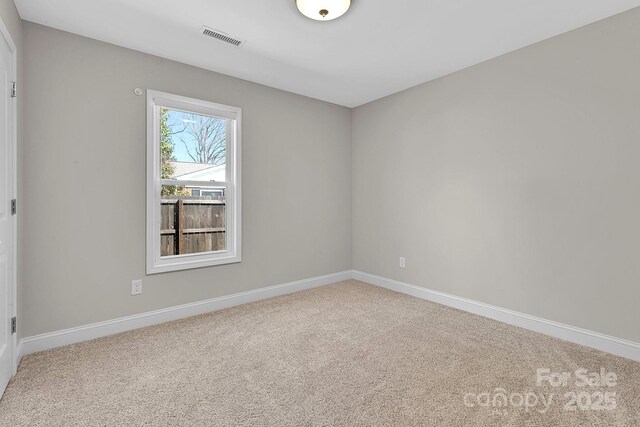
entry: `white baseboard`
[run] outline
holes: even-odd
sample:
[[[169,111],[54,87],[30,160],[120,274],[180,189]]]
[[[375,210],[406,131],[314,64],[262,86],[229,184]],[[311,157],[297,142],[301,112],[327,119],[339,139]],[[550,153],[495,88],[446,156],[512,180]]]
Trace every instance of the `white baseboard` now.
[[[17,350],[18,363],[23,356],[33,353],[170,321],[218,310],[242,304],[322,286],[352,278],[395,291],[476,314],[502,322],[631,359],[640,362],[640,344],[630,341],[540,318],[487,304],[358,271],[345,271],[239,293],[101,322],[24,338],[19,341]]]
[[[22,338],[18,345],[18,363],[23,356],[37,352],[110,335],[152,325],[214,311],[242,304],[309,289],[341,281],[350,279],[352,275],[351,271],[345,271],[262,288],[192,303],[171,307],[134,315],[63,330]]]
[[[571,326],[525,314],[479,302],[432,290],[358,271],[353,271],[353,278],[368,283],[402,293],[486,317],[505,323],[603,351],[634,360],[640,361],[640,344],[638,343]]]

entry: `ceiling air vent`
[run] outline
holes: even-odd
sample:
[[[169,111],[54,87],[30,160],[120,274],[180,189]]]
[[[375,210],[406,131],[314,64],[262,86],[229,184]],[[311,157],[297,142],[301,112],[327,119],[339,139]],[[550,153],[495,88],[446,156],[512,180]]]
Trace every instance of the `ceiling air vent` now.
[[[220,31],[204,26],[200,29],[202,34],[219,40],[233,45],[237,47],[241,46],[243,42],[240,40],[230,36]]]

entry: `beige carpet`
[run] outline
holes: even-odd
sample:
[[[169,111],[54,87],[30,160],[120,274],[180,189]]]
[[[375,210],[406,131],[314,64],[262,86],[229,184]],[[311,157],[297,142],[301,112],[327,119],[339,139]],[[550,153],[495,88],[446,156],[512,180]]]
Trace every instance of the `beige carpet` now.
[[[130,332],[25,357],[0,403],[1,426],[306,426],[353,425],[370,426],[467,425],[490,426],[640,425],[640,363],[620,358],[355,281],[350,281]],[[536,370],[546,368],[553,372],[573,372],[580,368],[600,372],[601,368],[618,375],[615,387],[575,387],[575,377],[564,387],[536,386]],[[565,411],[565,392],[589,392],[575,411]],[[615,409],[594,410],[594,401],[603,400],[597,392],[615,392]],[[542,402],[533,407],[533,395],[546,397],[555,395],[544,414]],[[492,400],[500,387],[511,401],[500,407],[501,399]],[[520,404],[528,392],[529,407]]]

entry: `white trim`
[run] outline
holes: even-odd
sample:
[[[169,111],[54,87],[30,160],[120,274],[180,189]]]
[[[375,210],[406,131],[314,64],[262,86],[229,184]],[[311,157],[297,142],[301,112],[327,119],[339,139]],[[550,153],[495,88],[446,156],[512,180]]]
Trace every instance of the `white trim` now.
[[[5,24],[2,18],[0,16],[0,34],[2,34],[9,46],[12,53],[16,53],[17,49],[8,29]],[[17,64],[13,64],[15,65],[15,69],[17,72]]]
[[[352,277],[357,280],[433,302],[451,307],[550,336],[603,351],[634,360],[640,361],[640,343],[633,342],[561,323],[540,318],[468,299],[378,276],[354,270]]]
[[[144,327],[223,309],[242,304],[296,292],[350,279],[352,271],[345,271],[258,289],[172,307],[68,329],[22,338],[19,344],[19,358],[29,354],[89,340]]]
[[[17,98],[9,98],[12,110],[11,112],[12,116],[10,124],[12,128],[10,145],[12,168],[12,179],[11,199],[17,199],[17,119],[18,113],[17,102]],[[11,281],[10,286],[13,316],[17,317],[18,313],[17,298],[17,241],[18,215],[12,215],[12,228]],[[0,33],[6,41],[12,54],[12,74],[11,78],[18,84],[17,61],[17,48],[9,31],[3,19],[0,16]],[[19,362],[19,358],[17,336],[16,332],[12,337],[12,349],[13,373],[15,376]],[[18,90],[18,96],[21,96]]]
[[[241,262],[241,222],[242,218],[241,207],[241,168],[242,112],[241,108],[206,101],[147,89],[147,160],[146,263],[146,274],[152,274]],[[212,252],[163,257],[160,254],[160,194],[163,181],[160,177],[160,138],[158,125],[161,107],[190,112],[228,119],[228,134],[234,138],[227,138],[226,161],[226,181],[221,183],[225,190],[226,237],[225,235],[226,250]],[[219,185],[214,181],[184,181],[174,180],[173,185],[185,185],[192,184],[205,187]]]
[[[172,186],[182,186],[201,187],[224,188],[228,187],[230,185],[228,182],[214,181],[189,180],[167,179],[161,179],[160,181],[163,186],[167,185]]]
[[[640,361],[640,344],[630,341],[540,318],[441,292],[354,270],[330,274],[196,302],[87,325],[28,337],[21,339],[17,346],[18,363],[23,356],[34,353],[127,331],[222,309],[242,304],[291,293],[322,286],[341,281],[353,279],[479,315],[509,324],[634,360]]]

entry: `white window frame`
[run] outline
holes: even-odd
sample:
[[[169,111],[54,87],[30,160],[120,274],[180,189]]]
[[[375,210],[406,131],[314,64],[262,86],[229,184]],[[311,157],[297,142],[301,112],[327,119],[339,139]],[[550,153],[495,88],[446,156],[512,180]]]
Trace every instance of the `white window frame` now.
[[[241,108],[234,107],[147,89],[147,262],[146,274],[152,274],[196,268],[241,262]],[[160,110],[166,108],[228,119],[226,157],[226,182],[161,180]],[[226,250],[221,251],[160,257],[160,223],[161,185],[176,185],[176,182],[185,185],[213,186],[225,188],[226,203],[225,234]]]

